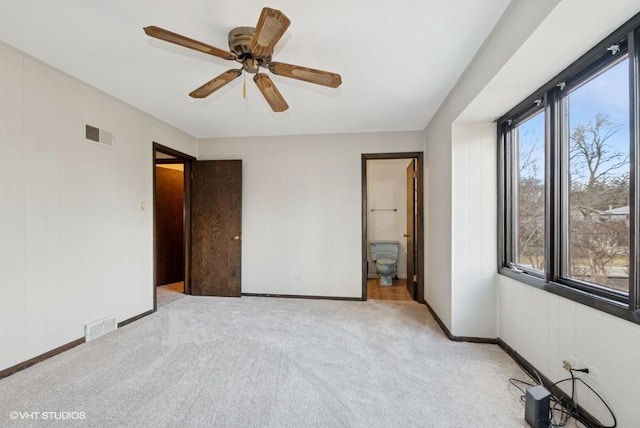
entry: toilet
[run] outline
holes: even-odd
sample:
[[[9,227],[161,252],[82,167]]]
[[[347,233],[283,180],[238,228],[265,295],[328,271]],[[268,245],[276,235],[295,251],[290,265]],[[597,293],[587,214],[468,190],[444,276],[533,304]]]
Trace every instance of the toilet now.
[[[395,276],[399,250],[399,241],[370,241],[370,251],[372,259],[376,264],[376,271],[379,277],[380,285],[383,286],[393,286],[393,277]]]

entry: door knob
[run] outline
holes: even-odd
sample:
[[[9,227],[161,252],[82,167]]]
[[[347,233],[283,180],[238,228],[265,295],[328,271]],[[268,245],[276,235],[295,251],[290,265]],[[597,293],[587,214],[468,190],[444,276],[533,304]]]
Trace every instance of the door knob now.
[[[233,236],[232,240],[236,241],[240,240],[240,236],[238,235],[234,236]]]

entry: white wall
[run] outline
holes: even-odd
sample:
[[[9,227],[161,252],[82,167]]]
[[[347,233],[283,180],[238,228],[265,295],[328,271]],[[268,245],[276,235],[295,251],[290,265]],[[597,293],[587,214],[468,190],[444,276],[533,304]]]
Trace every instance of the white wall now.
[[[451,126],[442,121],[435,120],[428,124],[425,134],[425,212],[425,283],[424,298],[451,332],[452,316],[451,284],[452,266],[451,241],[452,209],[452,159]]]
[[[467,123],[454,124],[452,136],[453,142],[452,229],[451,237],[454,244],[452,254],[452,301],[455,305],[453,309],[452,330],[459,336],[484,337],[496,337],[496,297],[495,279],[497,252],[497,234],[496,209],[497,203],[496,182],[497,159],[496,136],[496,126],[492,123]]]
[[[11,366],[82,337],[85,323],[112,314],[120,321],[152,309],[152,142],[156,141],[190,154],[195,154],[196,144],[194,139],[0,42],[0,370]],[[111,149],[82,141],[83,121],[111,131],[115,137],[115,146]]]
[[[199,159],[239,159],[243,160],[242,239],[242,292],[257,293],[346,297],[361,298],[362,238],[361,154],[368,153],[423,151],[423,132],[387,133],[237,138],[201,140],[199,144]]]
[[[399,241],[399,251],[397,265],[397,274],[399,278],[407,278],[406,234],[407,226],[407,170],[410,160],[406,159],[388,159],[384,160],[367,160],[367,221],[368,241],[377,240]],[[368,253],[369,267],[369,278],[377,278],[375,264]],[[394,208],[398,211],[387,211]],[[381,209],[385,211],[371,211]]]
[[[556,381],[569,376],[562,368],[562,361],[573,356],[599,370],[598,381],[585,377],[590,385],[608,401],[618,419],[618,427],[637,427],[640,420],[640,391],[637,384],[640,379],[640,367],[637,362],[640,351],[640,326],[530,286],[503,276],[499,276],[499,337],[508,344],[549,378]],[[581,388],[578,396],[580,404],[607,426],[612,422],[608,413],[585,388]]]
[[[495,168],[496,132],[493,120],[510,109],[640,10],[640,1],[604,2],[597,0],[558,0],[538,1],[514,0],[494,30],[425,130],[428,209],[428,257],[426,299],[454,335],[499,337],[554,381],[566,377],[561,360],[574,355],[600,369],[600,381],[592,384],[612,405],[621,427],[635,427],[640,419],[640,390],[636,387],[640,374],[635,361],[640,350],[640,326],[496,274],[496,172]],[[585,394],[581,393],[578,401],[607,424],[606,412]]]
[[[495,204],[489,203],[496,198],[495,169],[491,169],[495,162],[495,140],[491,141],[491,118],[484,117],[475,123],[466,125],[457,119],[470,104],[557,4],[559,0],[530,1],[513,0],[488,38],[425,129],[426,151],[427,212],[428,216],[426,235],[426,271],[425,298],[454,336],[496,337],[495,306],[496,285],[489,278],[496,268],[495,259],[488,256],[495,253],[495,238],[486,239],[491,231],[495,237]],[[469,301],[471,297],[480,298],[484,305],[481,309]],[[479,219],[484,222],[478,232]]]

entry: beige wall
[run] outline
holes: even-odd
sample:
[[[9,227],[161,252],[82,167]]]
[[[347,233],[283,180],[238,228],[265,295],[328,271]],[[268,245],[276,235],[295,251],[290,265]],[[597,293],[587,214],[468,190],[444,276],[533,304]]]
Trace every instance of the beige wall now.
[[[411,152],[423,150],[423,132],[409,132],[238,138],[201,140],[199,146],[199,159],[243,159],[242,274],[242,292],[253,293],[308,295],[360,298],[362,270],[362,205],[361,154],[366,153]]]
[[[121,321],[152,309],[152,141],[195,155],[196,140],[12,48],[0,43],[0,370],[21,362],[82,337],[85,323],[113,314]],[[83,121],[111,131],[115,137],[113,149],[83,141]]]

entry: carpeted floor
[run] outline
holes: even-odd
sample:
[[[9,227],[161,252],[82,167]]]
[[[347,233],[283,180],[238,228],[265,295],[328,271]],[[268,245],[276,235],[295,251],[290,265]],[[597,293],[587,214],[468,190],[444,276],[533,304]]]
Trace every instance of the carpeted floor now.
[[[188,427],[526,427],[518,391],[508,387],[508,377],[527,378],[523,371],[496,345],[451,342],[445,337],[424,306],[413,302],[392,303],[379,301],[355,302],[250,297],[234,298],[209,298],[161,293],[157,313],[0,381],[0,426]],[[82,420],[50,420],[63,414],[50,414],[48,420],[10,420],[11,412],[78,412]]]

